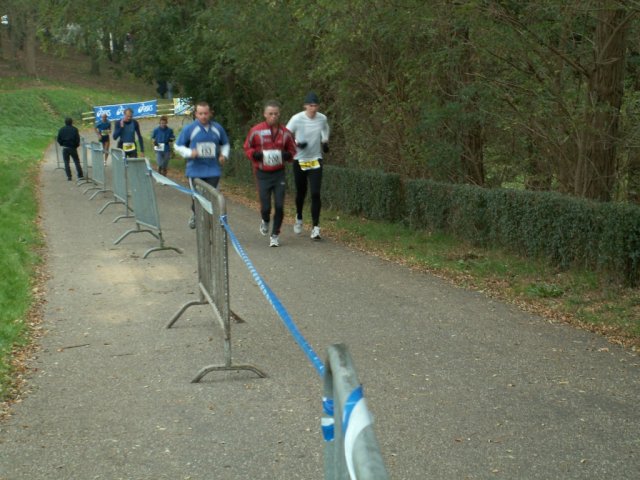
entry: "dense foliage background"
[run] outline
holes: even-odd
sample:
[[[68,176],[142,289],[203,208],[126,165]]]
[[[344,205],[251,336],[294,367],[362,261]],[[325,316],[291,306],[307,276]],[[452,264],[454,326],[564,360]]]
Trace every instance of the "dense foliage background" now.
[[[460,1],[388,0],[242,0],[233,2],[209,0],[113,0],[106,5],[98,0],[19,1],[2,0],[2,12],[9,12],[9,23],[1,26],[3,55],[10,56],[24,50],[25,66],[30,69],[29,52],[36,36],[52,50],[72,45],[91,53],[95,74],[107,64],[130,70],[150,81],[172,81],[182,95],[213,102],[218,117],[239,142],[250,124],[259,118],[262,101],[276,97],[284,103],[284,118],[300,110],[306,91],[317,91],[333,126],[332,163],[380,170],[413,178],[496,187],[503,186],[559,192],[597,200],[639,201],[640,197],[640,87],[639,2],[630,0]]]

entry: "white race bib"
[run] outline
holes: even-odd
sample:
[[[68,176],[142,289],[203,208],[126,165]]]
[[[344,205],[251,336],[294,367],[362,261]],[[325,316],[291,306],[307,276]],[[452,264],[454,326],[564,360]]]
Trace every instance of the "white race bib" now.
[[[105,130],[101,130],[100,133],[102,136],[106,136],[110,134],[111,132],[110,128]]]
[[[160,152],[164,151],[165,147],[165,144],[163,143],[158,143],[154,148],[155,151],[159,151]]]
[[[198,157],[206,157],[211,158],[215,156],[216,146],[214,142],[199,142],[196,148]]]
[[[123,142],[123,147],[122,149],[126,152],[128,152],[136,150],[136,146],[135,143],[133,143],[125,142],[124,144]]]
[[[271,149],[273,150],[263,150],[263,165],[271,167],[282,165],[282,154],[281,150]]]

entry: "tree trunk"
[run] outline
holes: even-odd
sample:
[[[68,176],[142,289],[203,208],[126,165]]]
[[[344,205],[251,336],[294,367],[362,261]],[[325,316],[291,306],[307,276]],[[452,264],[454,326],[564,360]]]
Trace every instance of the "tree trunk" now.
[[[527,190],[542,191],[546,191],[551,189],[552,181],[552,174],[549,168],[548,163],[534,148],[533,144],[531,142],[527,142],[527,173],[525,179],[525,187]]]
[[[90,73],[91,75],[98,76],[101,74],[100,68],[100,64],[99,60],[98,55],[94,53],[94,54],[90,55],[91,60]]]
[[[11,39],[9,33],[9,25],[0,25],[0,40],[2,52],[2,60],[7,61],[13,60],[12,56],[13,48],[11,43]]]
[[[464,127],[464,131],[462,135],[462,145],[463,149],[461,155],[461,159],[464,177],[465,182],[480,186],[483,186],[485,182],[484,161],[483,151],[484,145],[484,140],[481,126],[477,125],[475,121]]]
[[[617,143],[619,135],[619,117],[624,88],[623,84],[625,64],[626,34],[628,27],[627,18],[623,9],[604,9],[600,11],[594,39],[595,63],[589,77],[585,129],[583,137],[583,148],[577,164],[574,193],[579,196],[604,201],[611,200],[615,191],[617,170]]]
[[[34,76],[37,74],[36,65],[36,27],[35,20],[28,12],[25,21],[25,33],[24,56],[24,67],[28,75]]]
[[[100,52],[97,47],[98,43],[97,39],[95,39],[91,33],[86,32],[83,36],[84,48],[85,53],[90,57],[90,75],[100,76]]]
[[[120,63],[121,56],[124,48],[123,43],[118,35],[119,34],[112,34],[112,48],[110,60],[114,63]]]
[[[13,19],[9,18],[9,32],[10,40],[9,44],[11,49],[10,55],[10,59],[16,62],[16,67],[19,63],[19,52],[23,47],[24,20],[18,11],[17,13],[13,15]]]
[[[477,94],[472,94],[470,98],[466,100],[465,111],[461,124],[461,163],[464,182],[482,186],[485,182],[484,159],[484,133],[481,125],[477,118],[479,110],[477,103]],[[459,90],[458,95],[462,96],[462,90],[472,88],[473,84],[474,62],[469,40],[469,28],[465,27],[454,30],[455,40],[460,42],[461,52],[457,65],[458,73]]]

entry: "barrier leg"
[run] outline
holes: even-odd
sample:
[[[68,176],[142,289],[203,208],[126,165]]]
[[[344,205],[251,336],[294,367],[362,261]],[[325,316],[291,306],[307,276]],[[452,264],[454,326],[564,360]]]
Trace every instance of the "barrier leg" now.
[[[254,372],[258,377],[263,378],[267,377],[266,373],[263,372],[256,367],[251,365],[247,365],[219,366],[209,366],[202,368],[190,383],[197,383],[205,376],[209,373],[216,371],[237,371],[246,370]]]
[[[123,204],[125,203],[119,200],[115,199],[106,203],[98,212],[98,214],[102,214],[105,209],[109,206],[115,204]]]
[[[230,317],[237,323],[246,323],[241,317],[234,312],[232,311],[230,311]]]
[[[158,235],[154,232],[152,230],[144,229],[140,229],[138,224],[136,229],[131,229],[127,231],[122,235],[115,241],[114,240],[114,245],[116,245],[120,243],[125,238],[130,234],[135,233],[140,233],[145,232],[150,234],[156,238],[159,239]]]
[[[91,191],[96,190],[98,190],[102,187],[97,186],[93,180],[91,180],[87,183],[89,183],[92,185],[88,188],[86,189],[81,193],[86,194]]]
[[[124,218],[136,218],[134,217],[136,216],[129,213],[134,211],[129,207],[127,203],[124,203],[125,208],[125,212],[124,214],[117,217],[112,221],[112,223],[116,223],[120,220]]]
[[[188,302],[181,307],[173,316],[165,328],[169,329],[189,307],[196,305],[205,305],[209,303],[202,298],[197,301],[192,301]]]
[[[177,253],[182,254],[183,252],[180,248],[176,247],[166,246],[158,246],[160,247],[155,247],[148,249],[144,254],[142,259],[146,259],[148,255],[155,251],[170,250],[176,251]]]
[[[97,195],[100,193],[107,193],[112,191],[108,189],[99,189],[98,191],[94,192],[90,199],[91,200]]]
[[[143,256],[143,258],[147,258],[147,256],[151,253],[155,251],[166,250],[173,250],[180,254],[183,254],[182,250],[176,247],[169,246],[165,246],[161,231],[158,231],[157,238],[159,238],[160,242],[160,246],[159,247],[155,247],[148,250],[147,250]]]
[[[253,365],[248,364],[232,365],[231,346],[231,337],[229,324],[223,321],[219,322],[223,330],[224,338],[224,351],[225,361],[223,365],[210,365],[202,368],[197,374],[191,382],[192,383],[197,383],[205,376],[209,373],[216,371],[238,371],[245,370],[254,372],[259,378],[266,378],[266,373],[265,373]],[[201,284],[201,292],[203,297],[207,299],[207,303],[211,306],[217,319],[222,321],[222,318],[215,303],[206,290],[203,289]]]

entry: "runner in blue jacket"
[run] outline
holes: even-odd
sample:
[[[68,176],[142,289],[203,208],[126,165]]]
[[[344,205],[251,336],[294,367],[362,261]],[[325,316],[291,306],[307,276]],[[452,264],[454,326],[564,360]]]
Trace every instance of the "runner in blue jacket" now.
[[[104,165],[106,166],[108,154],[109,154],[110,144],[111,124],[108,119],[108,115],[103,113],[101,116],[101,121],[96,124],[95,130],[98,136],[99,141],[102,145],[104,154]]]
[[[170,143],[174,141],[175,139],[173,130],[168,125],[168,118],[164,115],[160,117],[159,126],[154,129],[151,136],[154,146],[154,150],[156,153],[156,159],[158,167],[158,172],[163,175],[166,175],[171,153],[170,147]]]
[[[213,111],[207,102],[199,102],[195,108],[195,121],[183,128],[173,149],[186,160],[186,175],[189,181],[190,187],[193,191],[194,187],[193,179],[199,178],[217,189],[222,172],[222,167],[229,156],[230,150],[230,143],[226,132],[220,124],[212,120]],[[189,223],[189,228],[195,228],[194,204],[192,200],[192,213]]]
[[[134,158],[138,157],[137,147],[135,141],[136,135],[137,135],[140,148],[140,156],[144,158],[144,145],[138,121],[133,118],[133,112],[131,108],[127,108],[124,112],[124,117],[119,121],[115,122],[115,129],[113,135],[113,139],[118,141],[117,146],[124,151],[126,157]]]

